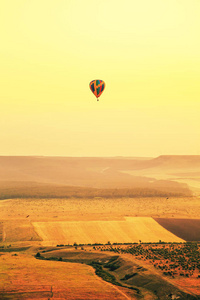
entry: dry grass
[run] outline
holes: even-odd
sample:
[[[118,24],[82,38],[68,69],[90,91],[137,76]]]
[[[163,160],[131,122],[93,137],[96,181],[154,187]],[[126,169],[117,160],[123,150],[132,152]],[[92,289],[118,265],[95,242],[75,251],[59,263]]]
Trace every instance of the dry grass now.
[[[126,216],[132,216],[168,218],[189,218],[198,219],[200,215],[200,201],[198,197],[192,197],[178,198],[172,197],[167,199],[165,198],[155,197],[153,198],[124,198],[108,199],[104,198],[86,199],[88,198],[80,199],[75,198],[73,199],[13,199],[0,201],[0,220],[14,220],[21,219],[29,221],[43,221],[60,220],[64,221],[93,220],[119,220]]]
[[[199,284],[200,279],[198,278],[178,278],[173,280],[173,283],[179,287],[179,288],[199,296],[199,298],[196,299],[198,299],[200,298],[200,282]]]
[[[3,222],[4,227],[4,240],[7,242],[26,241],[40,241],[41,239],[35,231],[33,226],[29,221],[17,219],[15,220],[8,220]]]
[[[79,264],[68,263],[36,260],[35,258],[25,253],[14,256],[8,253],[1,255],[0,258],[0,299],[7,299],[5,297],[10,295],[12,299],[36,299],[40,300],[49,298],[54,299],[69,299],[67,300],[76,299],[100,299],[104,300],[115,299],[131,299],[122,293],[122,292],[111,285],[105,282],[96,276],[93,268],[85,265]]]

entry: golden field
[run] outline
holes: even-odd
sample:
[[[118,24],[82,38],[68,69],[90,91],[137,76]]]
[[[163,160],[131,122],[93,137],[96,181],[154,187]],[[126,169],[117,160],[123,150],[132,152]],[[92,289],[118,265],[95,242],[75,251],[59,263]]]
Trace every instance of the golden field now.
[[[125,243],[130,243],[142,241],[147,242],[159,242],[159,240],[166,242],[182,242],[184,241],[162,227],[154,219],[147,217],[129,217],[122,221],[93,221],[59,222],[34,222],[32,223],[37,233],[41,238],[43,240],[42,245],[47,245],[68,244],[73,245],[74,243],[81,244],[90,244],[99,243],[106,244],[108,241],[112,243],[118,242]]]

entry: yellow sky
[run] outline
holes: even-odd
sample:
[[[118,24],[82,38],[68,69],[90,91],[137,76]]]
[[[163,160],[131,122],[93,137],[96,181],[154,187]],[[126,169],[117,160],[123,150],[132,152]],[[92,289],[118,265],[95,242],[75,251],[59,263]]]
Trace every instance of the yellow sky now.
[[[200,154],[200,41],[199,37],[200,27],[200,0],[194,0],[125,0],[121,1],[107,0],[98,1],[94,0],[1,0],[0,15],[0,104],[1,111],[0,124],[0,155],[47,155],[78,156],[157,156],[163,154]],[[103,79],[107,84],[105,90],[98,103],[89,88],[89,82],[94,79]]]

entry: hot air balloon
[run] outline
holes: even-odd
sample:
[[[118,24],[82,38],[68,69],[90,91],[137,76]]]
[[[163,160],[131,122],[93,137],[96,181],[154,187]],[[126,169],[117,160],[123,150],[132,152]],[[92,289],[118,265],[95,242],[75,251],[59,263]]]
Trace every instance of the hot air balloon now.
[[[105,82],[102,80],[94,80],[90,82],[89,86],[94,95],[96,96],[97,100],[98,101],[99,101],[98,97],[100,97],[105,88]]]

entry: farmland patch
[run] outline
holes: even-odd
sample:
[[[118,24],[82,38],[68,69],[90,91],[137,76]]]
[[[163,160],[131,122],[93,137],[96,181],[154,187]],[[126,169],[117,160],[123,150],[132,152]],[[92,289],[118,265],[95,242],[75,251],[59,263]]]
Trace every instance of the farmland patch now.
[[[77,244],[101,243],[105,244],[109,241],[112,243],[120,242],[123,243],[129,243],[142,241],[143,242],[157,242],[161,240],[165,242],[182,242],[183,240],[177,237],[173,234],[158,224],[154,219],[147,217],[131,217],[121,221],[87,221],[65,222],[33,222],[34,227],[36,231],[43,241],[43,245],[56,244],[70,244],[79,243]]]
[[[163,218],[154,218],[155,221],[166,229],[168,230],[177,236],[187,241],[200,241],[200,219],[183,219]]]

